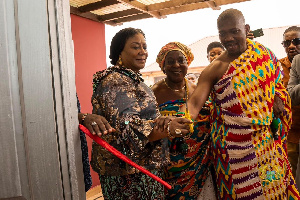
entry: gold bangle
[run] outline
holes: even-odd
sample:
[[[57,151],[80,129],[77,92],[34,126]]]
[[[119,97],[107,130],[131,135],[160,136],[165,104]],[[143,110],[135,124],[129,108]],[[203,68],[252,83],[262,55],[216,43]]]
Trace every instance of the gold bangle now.
[[[83,114],[81,120],[81,124],[83,125],[85,124],[83,124],[86,117],[87,117],[88,113],[84,113],[86,114]]]
[[[176,138],[170,133],[170,124],[172,120],[171,119],[168,123],[167,130],[167,137],[172,140],[172,139]]]

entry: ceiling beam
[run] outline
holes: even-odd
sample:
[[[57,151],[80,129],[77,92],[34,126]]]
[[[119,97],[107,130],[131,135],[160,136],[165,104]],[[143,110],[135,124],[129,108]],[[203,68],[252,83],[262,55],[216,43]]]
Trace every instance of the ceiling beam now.
[[[70,7],[70,13],[76,15],[86,18],[90,19],[94,21],[99,21],[98,16],[98,15],[91,13],[82,13],[78,8],[71,6]]]
[[[152,16],[146,13],[142,13],[144,14],[139,14],[131,16],[129,16],[122,18],[117,19],[110,21],[110,23],[114,23],[116,25],[123,24],[121,23],[128,22],[142,19],[151,18]]]
[[[84,13],[96,10],[109,6],[114,5],[120,3],[116,0],[104,0],[100,1],[92,3],[82,6],[78,8],[82,13]]]
[[[126,10],[125,10],[112,13],[99,16],[100,18],[101,16],[101,20],[106,21],[110,21],[115,19],[122,18],[133,15],[142,14],[143,12],[134,8]]]
[[[248,1],[251,1],[249,0],[213,0],[215,1],[217,6],[219,6],[231,4],[240,3]]]
[[[204,2],[199,2],[201,3],[197,3],[185,5],[177,7],[172,7],[168,9],[164,10],[162,10],[160,11],[161,15],[167,15],[179,13],[190,11],[201,9],[208,8],[208,5]]]
[[[98,15],[88,12],[87,13],[83,13],[77,8],[70,6],[70,13],[84,18],[90,19],[90,20],[102,23],[104,23]],[[112,26],[116,25],[115,23],[108,21],[106,22],[105,23],[109,25],[114,25]]]
[[[164,16],[161,16],[159,12],[155,11],[148,11],[148,7],[146,5],[139,2],[135,0],[117,0],[121,3],[125,4],[126,5],[130,5],[128,6],[133,7],[139,10],[152,16],[153,17],[160,19],[160,18],[164,18]]]
[[[201,3],[205,1],[206,0],[173,0],[165,2],[164,2],[153,4],[147,6],[148,11],[158,11],[168,9],[179,7],[187,5],[193,5],[191,4]]]
[[[248,1],[250,0],[170,0],[170,1],[146,5],[136,0],[99,0],[99,1],[82,6],[78,7],[78,8],[71,6],[70,7],[71,14],[77,15],[91,20],[103,23],[110,25],[119,25],[125,22],[153,17],[158,18],[163,18],[168,15],[206,8],[210,8],[214,10],[219,10],[221,5],[231,4]],[[122,4],[132,9],[129,9],[107,14],[102,15],[98,15],[91,12],[101,9],[106,10],[106,6],[109,10],[118,4]]]
[[[204,2],[212,9],[215,10],[220,10],[221,8],[222,7],[218,6],[214,0],[209,0],[207,1]]]

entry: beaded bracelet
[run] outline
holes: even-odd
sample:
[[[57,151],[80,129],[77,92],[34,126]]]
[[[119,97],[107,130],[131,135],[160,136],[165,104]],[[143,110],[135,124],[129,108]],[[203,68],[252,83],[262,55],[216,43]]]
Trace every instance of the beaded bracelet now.
[[[83,126],[84,121],[88,114],[89,113],[84,113],[86,114],[83,114],[81,119],[81,123]]]
[[[168,123],[167,130],[167,137],[171,139],[171,140],[175,138],[172,134],[171,136],[170,129],[170,124],[172,120],[171,119]]]

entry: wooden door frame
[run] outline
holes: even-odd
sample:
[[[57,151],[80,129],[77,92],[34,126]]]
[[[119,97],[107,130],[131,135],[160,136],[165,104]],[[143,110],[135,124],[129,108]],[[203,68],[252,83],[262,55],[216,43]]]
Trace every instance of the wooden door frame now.
[[[0,58],[3,64],[0,75],[1,82],[0,89],[2,93],[0,109],[0,149],[2,153],[0,165],[0,199],[10,198],[41,199],[76,199],[81,200],[85,198],[80,142],[78,127],[73,43],[71,34],[70,11],[69,1],[53,0],[9,0],[0,0],[0,24],[2,28],[0,32]]]

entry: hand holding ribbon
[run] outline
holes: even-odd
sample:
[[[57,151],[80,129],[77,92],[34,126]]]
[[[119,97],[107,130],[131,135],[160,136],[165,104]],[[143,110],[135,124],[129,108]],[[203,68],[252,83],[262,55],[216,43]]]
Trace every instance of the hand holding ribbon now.
[[[99,137],[95,135],[92,135],[88,129],[82,125],[80,123],[79,127],[82,131],[97,143],[122,160],[131,165],[142,172],[143,173],[149,176],[155,180],[162,184],[167,188],[170,189],[172,188],[171,185],[164,181],[160,178],[150,172],[132,161],[127,157],[120,152],[105,141]]]

